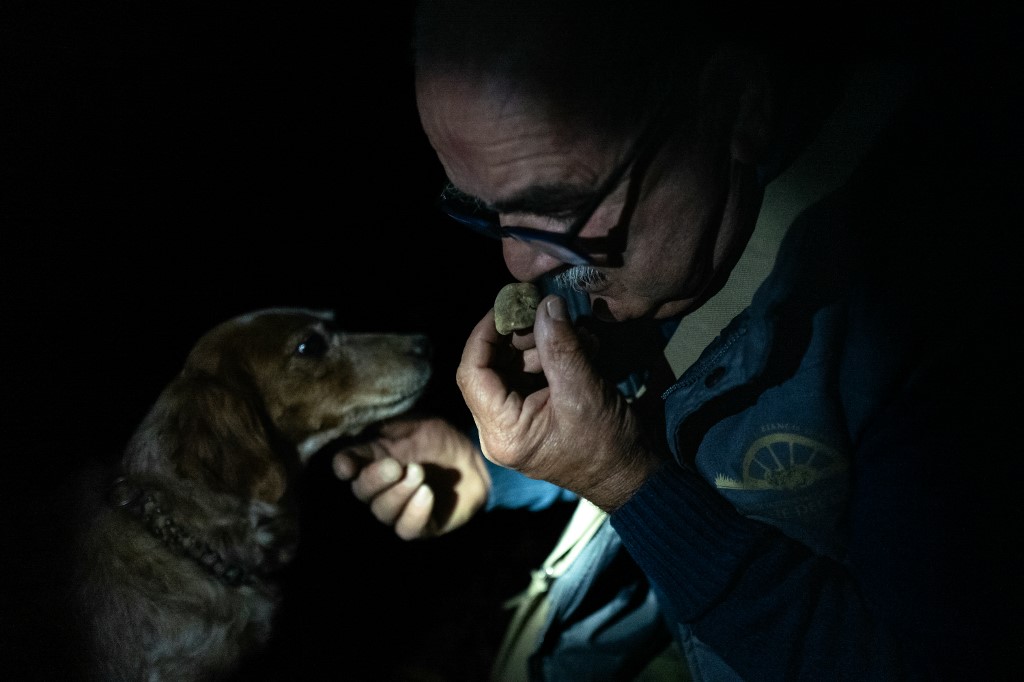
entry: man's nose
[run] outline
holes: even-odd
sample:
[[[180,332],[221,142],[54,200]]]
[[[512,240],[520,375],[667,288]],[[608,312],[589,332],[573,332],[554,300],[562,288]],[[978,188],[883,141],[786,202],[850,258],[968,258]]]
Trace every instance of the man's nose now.
[[[502,243],[504,260],[511,275],[518,281],[535,281],[542,275],[552,270],[565,266],[563,262],[523,242],[510,238],[503,238]]]

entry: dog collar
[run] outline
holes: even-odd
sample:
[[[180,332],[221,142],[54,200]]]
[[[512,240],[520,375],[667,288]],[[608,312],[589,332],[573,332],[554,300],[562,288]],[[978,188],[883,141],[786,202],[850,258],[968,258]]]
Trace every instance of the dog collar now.
[[[115,478],[107,490],[107,502],[113,507],[123,509],[139,519],[150,534],[159,540],[172,551],[192,559],[207,572],[228,586],[255,585],[259,582],[250,570],[227,561],[205,541],[192,535],[161,509],[152,492],[134,484],[126,475]]]

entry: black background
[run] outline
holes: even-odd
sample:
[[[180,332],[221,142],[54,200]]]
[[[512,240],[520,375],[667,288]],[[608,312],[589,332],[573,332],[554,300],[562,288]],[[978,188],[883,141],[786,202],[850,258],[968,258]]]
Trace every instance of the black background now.
[[[469,424],[453,378],[465,337],[508,277],[496,245],[465,234],[431,205],[444,176],[416,120],[407,47],[410,3],[269,3],[265,2],[55,3],[4,0],[0,7],[0,270],[3,274],[3,561],[9,575],[1,606],[4,679],[72,679],[74,659],[62,590],[66,572],[64,524],[75,512],[68,492],[80,466],[89,459],[114,460],[137,424],[199,336],[216,323],[247,310],[284,305],[334,309],[344,328],[427,332],[435,343],[436,374],[420,407]],[[286,598],[277,637],[241,679],[480,680],[505,622],[499,603],[526,583],[528,569],[543,558],[564,514],[487,514],[451,536],[428,542],[404,543],[373,521],[319,458],[307,470],[301,552],[286,576]]]

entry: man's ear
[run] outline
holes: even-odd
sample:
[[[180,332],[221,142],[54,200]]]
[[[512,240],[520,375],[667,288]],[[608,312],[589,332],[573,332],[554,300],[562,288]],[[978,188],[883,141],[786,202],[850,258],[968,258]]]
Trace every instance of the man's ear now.
[[[701,92],[705,102],[704,110],[719,118],[719,123],[732,122],[728,131],[721,131],[729,135],[729,148],[732,158],[740,163],[753,165],[763,160],[771,145],[773,108],[771,83],[767,59],[763,54],[751,49],[730,44],[719,48],[705,66],[701,79]]]

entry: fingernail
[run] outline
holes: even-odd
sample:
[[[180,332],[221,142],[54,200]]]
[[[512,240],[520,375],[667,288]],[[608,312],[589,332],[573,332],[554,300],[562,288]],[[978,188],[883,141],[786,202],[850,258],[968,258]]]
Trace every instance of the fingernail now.
[[[346,457],[340,455],[333,458],[332,462],[335,475],[340,479],[347,480],[354,475],[354,468],[350,460]]]
[[[413,462],[407,465],[406,467],[404,484],[410,487],[419,486],[424,480],[424,472],[422,466],[417,463]]]
[[[548,315],[554,320],[563,321],[568,319],[568,313],[565,300],[560,297],[555,297],[550,299],[546,302]]]
[[[410,503],[415,506],[422,507],[428,507],[432,502],[433,495],[431,489],[425,484],[419,487],[410,500]]]
[[[400,464],[392,459],[382,459],[378,465],[378,474],[382,481],[386,483],[392,483],[398,481],[402,475],[402,468]]]

